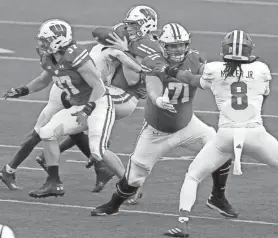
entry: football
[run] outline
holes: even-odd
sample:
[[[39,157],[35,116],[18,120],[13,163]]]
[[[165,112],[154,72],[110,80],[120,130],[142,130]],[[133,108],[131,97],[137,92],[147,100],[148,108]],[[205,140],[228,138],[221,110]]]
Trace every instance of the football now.
[[[7,226],[5,225],[0,225],[0,238],[15,238],[14,232]]]
[[[120,31],[116,30],[116,31],[109,27],[97,27],[93,29],[92,34],[95,40],[99,43],[105,45],[111,45],[111,43],[107,42],[106,39],[109,39],[113,41],[113,39],[108,35],[113,33],[115,33],[123,40],[125,35],[127,38],[127,32],[125,31]]]

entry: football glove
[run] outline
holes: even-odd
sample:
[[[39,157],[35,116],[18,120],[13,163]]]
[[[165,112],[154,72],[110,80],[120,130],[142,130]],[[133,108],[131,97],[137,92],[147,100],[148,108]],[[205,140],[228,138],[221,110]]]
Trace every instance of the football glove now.
[[[27,86],[23,86],[25,87],[16,88],[12,88],[6,91],[7,92],[3,95],[4,99],[11,98],[16,98],[24,96],[29,94],[29,90]]]
[[[175,66],[174,67],[172,66],[167,66],[165,69],[165,73],[170,76],[174,78],[176,78],[177,74],[179,70],[179,68]]]
[[[77,123],[81,125],[85,125],[87,124],[87,120],[88,116],[90,116],[93,111],[94,110],[96,106],[95,102],[88,102],[81,111],[76,112],[70,115],[78,117],[76,118],[76,122],[79,122]]]
[[[166,88],[164,93],[163,96],[158,97],[156,100],[156,104],[159,108],[169,111],[173,113],[177,113],[176,109],[174,107],[170,102],[168,95],[169,92],[168,88]]]

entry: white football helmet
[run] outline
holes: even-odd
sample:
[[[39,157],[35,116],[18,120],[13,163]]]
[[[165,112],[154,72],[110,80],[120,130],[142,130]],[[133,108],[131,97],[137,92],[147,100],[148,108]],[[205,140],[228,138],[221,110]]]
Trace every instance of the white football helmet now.
[[[185,28],[180,25],[176,23],[170,23],[168,24],[167,24],[163,27],[162,32],[159,38],[159,41],[164,50],[165,56],[167,58],[172,61],[176,62],[180,62],[184,60],[189,49],[189,46],[191,42],[190,34],[185,30]]]
[[[44,51],[47,54],[52,54],[57,52],[63,48],[64,47],[68,46],[72,41],[72,30],[70,25],[66,22],[62,20],[58,19],[50,19],[42,24],[39,30],[37,37],[38,42],[40,50]]]
[[[139,37],[141,37],[151,33],[152,31],[156,31],[157,30],[158,20],[157,14],[151,7],[145,6],[135,6],[129,10],[124,21],[125,24],[129,35],[130,40],[133,40]]]

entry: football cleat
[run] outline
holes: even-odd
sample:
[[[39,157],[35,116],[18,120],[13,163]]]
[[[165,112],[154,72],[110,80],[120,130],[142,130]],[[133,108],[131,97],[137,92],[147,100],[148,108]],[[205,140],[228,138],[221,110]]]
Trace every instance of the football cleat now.
[[[65,191],[63,187],[63,184],[60,182],[53,181],[49,180],[50,181],[46,181],[41,188],[34,190],[29,193],[29,196],[35,198],[44,198],[53,196],[57,197],[59,196],[63,196],[65,193]]]
[[[91,212],[91,216],[101,216],[114,215],[118,215],[119,209],[114,207],[111,203],[108,202],[108,203],[102,205],[93,209]]]
[[[206,205],[210,208],[217,211],[222,215],[226,217],[235,218],[237,218],[238,217],[238,213],[236,211],[229,203],[227,199],[223,196],[224,197],[219,197],[211,195],[210,196],[207,201]]]
[[[44,156],[43,153],[37,156],[36,157],[35,159],[38,164],[48,173],[47,168],[47,164]]]
[[[164,236],[173,237],[180,237],[184,238],[185,237],[189,237],[188,229],[188,225],[189,219],[188,217],[179,217],[178,222],[178,224],[176,228],[171,229],[167,230],[164,234]]]
[[[0,172],[0,178],[5,185],[11,190],[16,190],[20,189],[16,184],[16,178],[15,173],[8,173],[6,169],[6,165],[5,168],[4,166]]]
[[[143,193],[142,192],[138,192],[140,193],[137,193],[133,196],[125,201],[124,204],[127,205],[136,205],[138,204],[140,199],[143,197]]]
[[[101,162],[97,162],[94,164],[96,175],[96,183],[95,187],[91,190],[93,193],[97,193],[101,192],[107,183],[113,178],[114,174],[108,169],[104,163],[105,162],[99,161]]]

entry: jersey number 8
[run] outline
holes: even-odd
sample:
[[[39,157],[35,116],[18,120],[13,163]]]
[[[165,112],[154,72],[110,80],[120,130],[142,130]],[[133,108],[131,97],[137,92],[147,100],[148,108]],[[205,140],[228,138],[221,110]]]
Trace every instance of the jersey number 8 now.
[[[189,88],[187,84],[181,83],[172,82],[168,83],[169,94],[170,102],[172,104],[184,103],[189,101]]]
[[[230,87],[232,96],[231,101],[231,105],[233,109],[238,110],[243,110],[247,108],[248,106],[248,98],[246,94],[247,94],[247,84],[244,82],[238,81],[240,82],[233,82]]]

